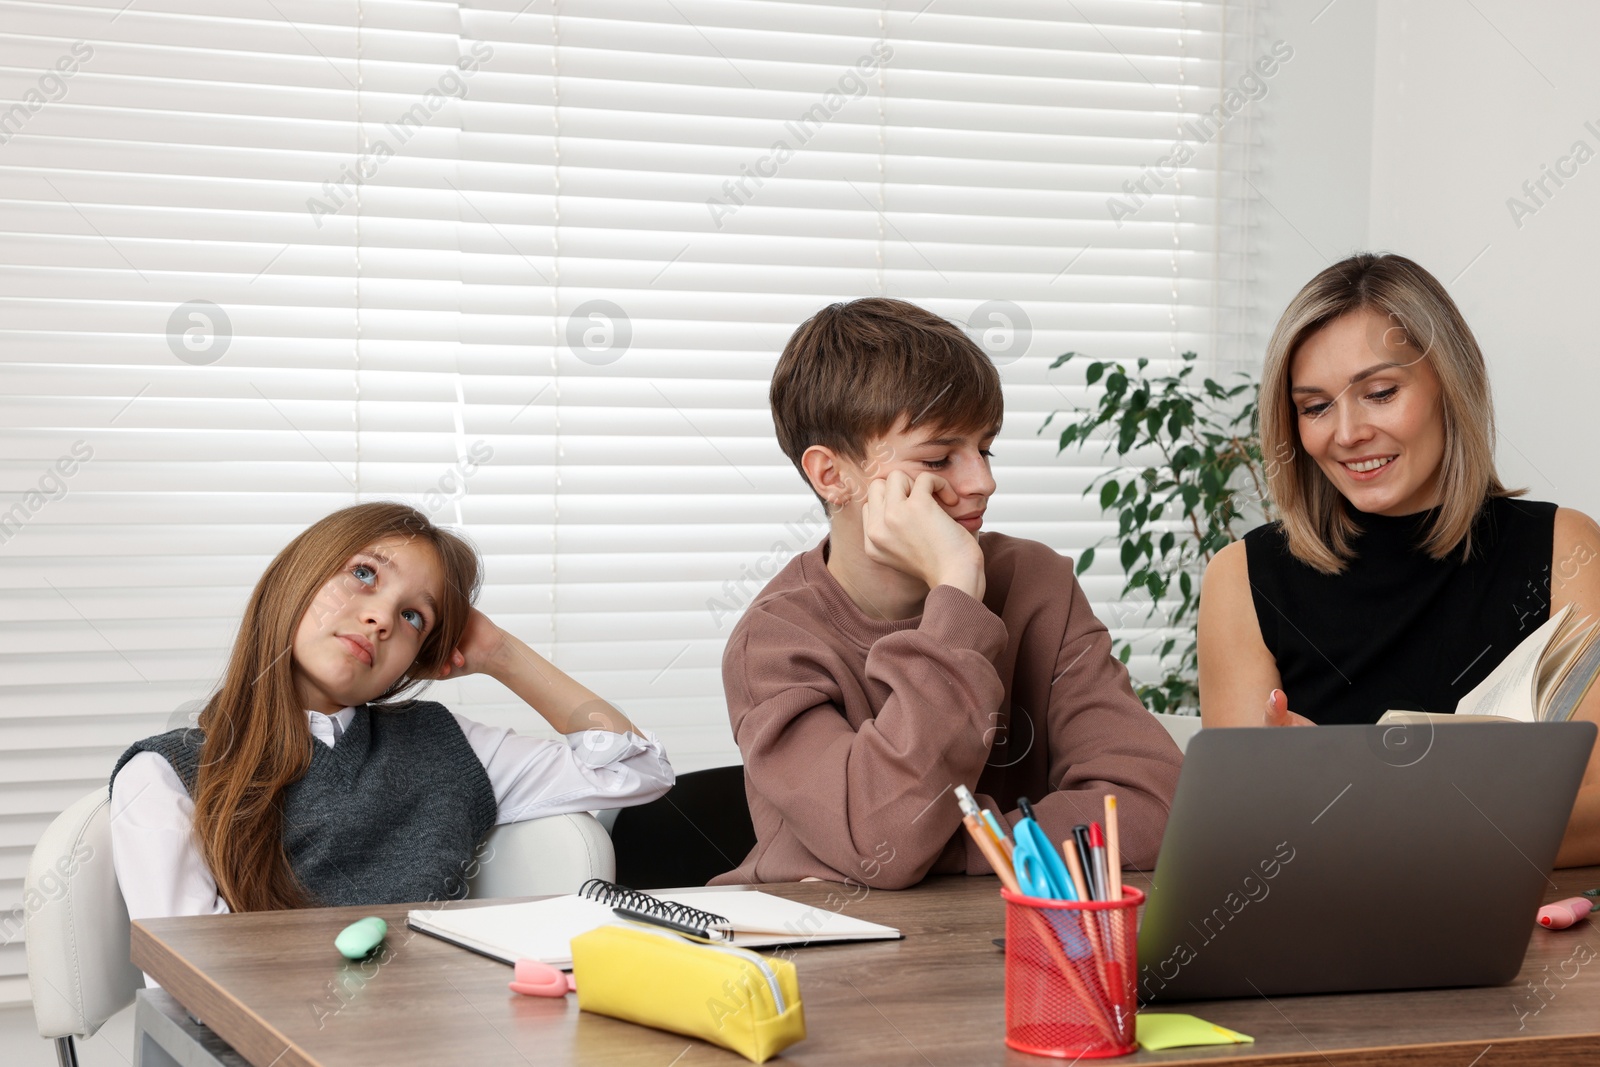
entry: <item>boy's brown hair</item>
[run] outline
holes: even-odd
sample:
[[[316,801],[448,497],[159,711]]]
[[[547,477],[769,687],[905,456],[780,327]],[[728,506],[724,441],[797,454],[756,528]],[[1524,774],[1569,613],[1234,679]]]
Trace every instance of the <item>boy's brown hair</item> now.
[[[779,445],[805,478],[801,457],[810,446],[822,445],[857,462],[865,461],[868,441],[889,432],[903,415],[909,420],[906,429],[927,425],[956,432],[986,432],[1001,425],[1004,406],[999,374],[991,360],[957,325],[909,302],[875,297],[828,305],[800,326],[789,339],[775,368],[769,395]]]

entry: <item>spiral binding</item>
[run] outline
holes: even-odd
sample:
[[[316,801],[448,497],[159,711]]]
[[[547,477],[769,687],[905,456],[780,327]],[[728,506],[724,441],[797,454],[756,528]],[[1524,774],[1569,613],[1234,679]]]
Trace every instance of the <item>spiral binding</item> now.
[[[726,917],[619,885],[603,879],[592,878],[581,885],[578,895],[614,908],[620,907],[702,929],[727,926],[730,922]]]

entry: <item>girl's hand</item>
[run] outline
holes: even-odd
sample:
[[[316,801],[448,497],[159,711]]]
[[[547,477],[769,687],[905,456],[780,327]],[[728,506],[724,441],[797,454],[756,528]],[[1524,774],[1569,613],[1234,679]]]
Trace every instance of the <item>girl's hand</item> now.
[[[472,608],[460,642],[448,661],[437,673],[436,678],[459,677],[477,673],[494,673],[500,659],[507,650],[507,635],[479,609]]]
[[[1316,724],[1302,716],[1289,710],[1286,694],[1282,690],[1274,689],[1270,692],[1264,720],[1265,726],[1315,726]]]

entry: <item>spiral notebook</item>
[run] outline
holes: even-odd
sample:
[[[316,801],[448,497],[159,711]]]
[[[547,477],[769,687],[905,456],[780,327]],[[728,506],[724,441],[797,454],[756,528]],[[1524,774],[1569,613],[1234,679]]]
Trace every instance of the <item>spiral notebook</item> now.
[[[644,893],[593,878],[577,894],[521,903],[474,908],[414,909],[407,916],[408,927],[512,965],[519,959],[533,959],[565,969],[571,966],[570,942],[573,937],[603,925],[625,923],[613,909],[620,907],[685,924],[730,933],[729,945],[750,948],[901,938],[899,930],[845,915],[823,906],[805,904],[757,891],[741,890]]]

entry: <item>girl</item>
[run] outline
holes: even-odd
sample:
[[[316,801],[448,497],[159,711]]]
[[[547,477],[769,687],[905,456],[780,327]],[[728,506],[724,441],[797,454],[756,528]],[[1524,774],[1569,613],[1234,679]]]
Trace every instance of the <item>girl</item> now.
[[[199,716],[198,729],[173,731],[137,742],[119,760],[110,780],[113,863],[131,918],[430,900],[463,895],[476,843],[493,825],[600,807],[639,804],[664,794],[675,779],[660,742],[472,607],[479,580],[479,562],[469,544],[402,503],[368,503],[341,510],[315,523],[280,552],[257,583],[238,632],[223,683]],[[433,702],[401,698],[425,679],[484,673],[506,685],[566,737],[566,743],[530,738],[470,721]]]
[[[1283,458],[1268,467],[1269,493],[1283,517],[1219,551],[1205,571],[1198,629],[1201,709],[1205,727],[1375,722],[1388,708],[1448,712],[1519,643],[1569,602],[1584,616],[1600,611],[1600,565],[1585,565],[1600,552],[1600,529],[1584,514],[1552,504],[1514,499],[1523,492],[1504,487],[1493,468],[1495,434],[1487,373],[1479,345],[1444,287],[1419,265],[1401,256],[1361,254],[1323,270],[1290,302],[1268,345],[1260,394],[1262,453]],[[1600,862],[1600,758],[1591,760],[1557,862],[1565,866]],[[1581,703],[1574,717],[1600,721],[1599,686]]]

